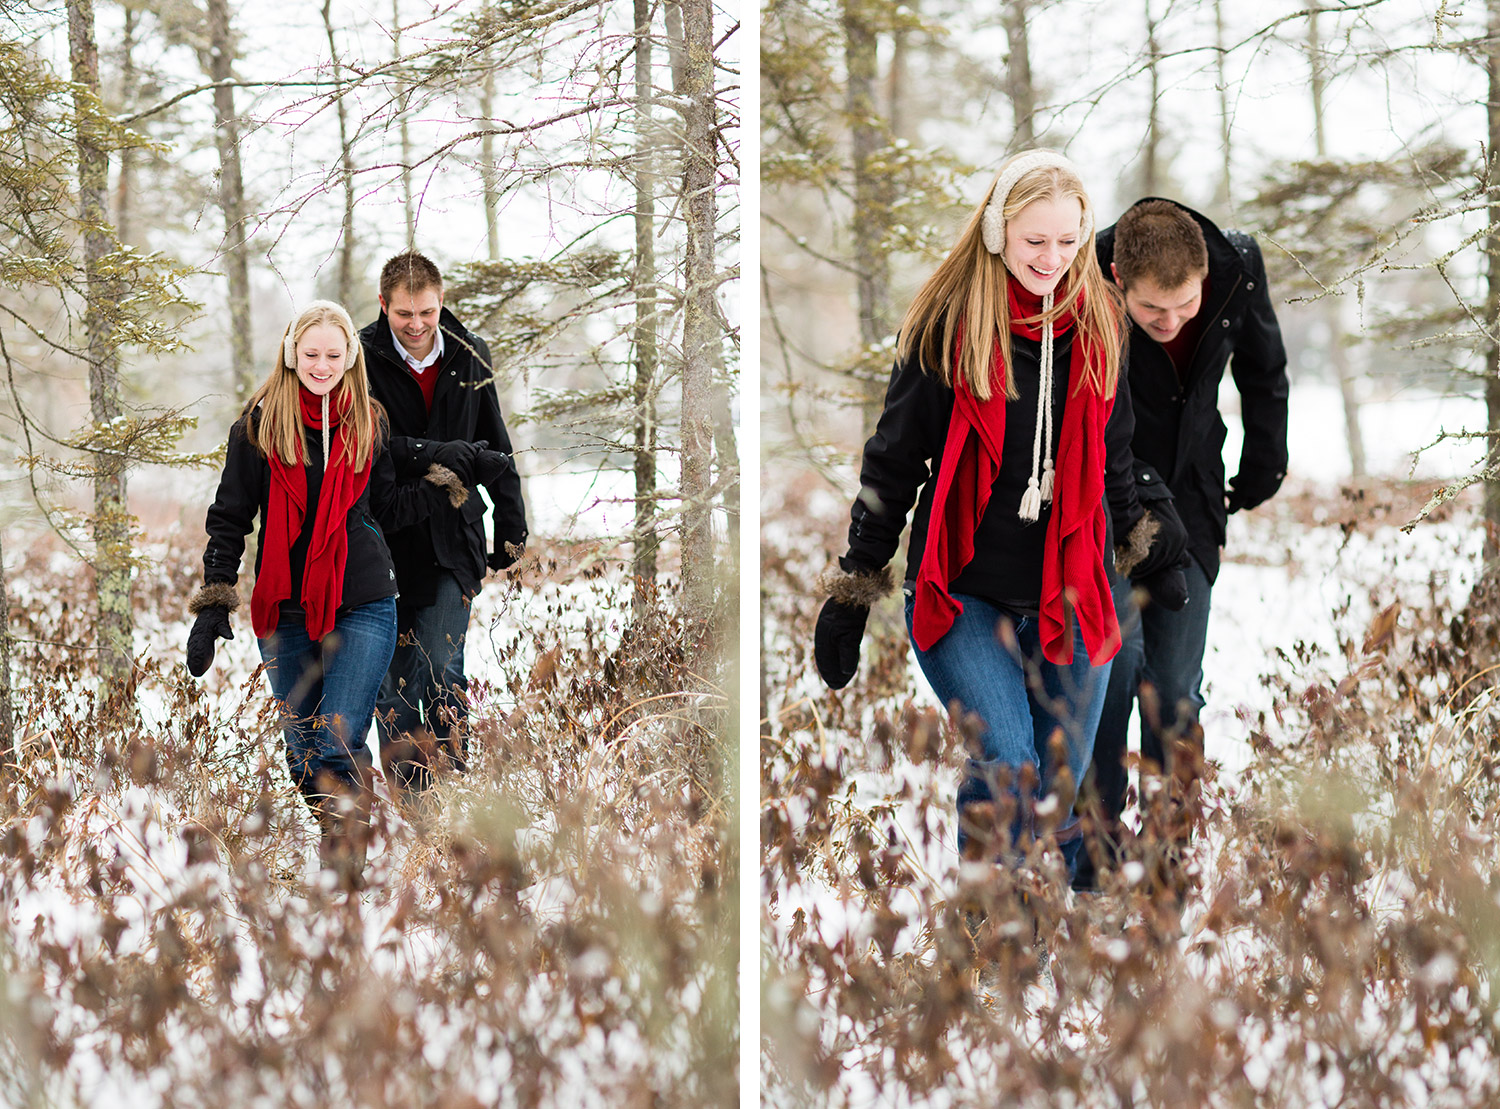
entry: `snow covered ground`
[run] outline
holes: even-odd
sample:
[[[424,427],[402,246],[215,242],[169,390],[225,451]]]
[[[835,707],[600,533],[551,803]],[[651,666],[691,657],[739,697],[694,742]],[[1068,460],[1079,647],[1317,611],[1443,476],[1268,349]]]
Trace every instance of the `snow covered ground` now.
[[[1256,511],[1231,517],[1224,565],[1215,588],[1205,663],[1207,756],[1220,767],[1219,796],[1232,799],[1252,755],[1248,736],[1263,718],[1273,718],[1281,679],[1305,682],[1326,671],[1335,681],[1348,670],[1339,642],[1359,641],[1373,614],[1394,600],[1414,607],[1436,593],[1461,603],[1474,581],[1482,541],[1471,493],[1439,522],[1424,522],[1408,534],[1400,530],[1420,506],[1422,492],[1473,469],[1475,450],[1464,441],[1450,441],[1414,459],[1414,454],[1446,432],[1483,427],[1483,403],[1413,391],[1366,403],[1362,423],[1372,481],[1355,490],[1349,481],[1340,396],[1335,388],[1310,382],[1295,387],[1291,404],[1291,468],[1282,495]],[[856,710],[845,725],[830,732],[815,718],[785,734],[785,751],[807,750],[812,761],[839,767],[845,784],[838,802],[868,814],[879,831],[889,826],[904,845],[915,880],[892,891],[888,905],[906,920],[920,921],[962,881],[951,824],[957,771],[954,761],[881,763],[870,751],[850,745],[856,735],[871,736],[872,714]],[[766,918],[772,945],[787,954],[798,949],[790,931],[805,925],[829,951],[865,950],[883,924],[865,910],[866,895],[830,862],[825,882],[818,866],[803,866],[798,880],[768,888],[776,903]],[[851,1045],[839,1085],[839,1104],[971,1104],[976,1074],[965,1062],[937,1096],[911,1096],[883,1084],[882,1037],[868,1055]],[[774,486],[768,482],[767,543],[797,564],[791,581],[811,581],[825,554],[807,550],[806,533],[822,533],[847,513],[847,498],[834,490],[814,490],[800,507],[817,525],[779,517]],[[773,639],[768,647],[773,691],[784,672],[791,686],[773,698],[769,711],[798,719],[829,699],[812,669],[809,652],[800,674],[789,660],[793,646]],[[930,960],[932,937],[907,927],[895,941],[895,955]],[[794,827],[812,818],[811,799],[796,792],[775,798]],[[1277,1078],[1277,1033],[1270,1033],[1256,1073],[1265,1088]],[[939,707],[907,651],[907,684],[917,704]],[[1222,397],[1232,436],[1226,450],[1231,475],[1238,450],[1233,386]],[[1338,1104],[1336,1084],[1296,1100],[1303,1105]],[[774,603],[803,611],[806,632],[812,631],[808,601],[777,597]],[[857,1027],[823,1025],[821,1036],[858,1037]],[[830,982],[828,998],[808,995],[815,1011],[843,987]],[[1417,492],[1390,490],[1409,475],[1417,478]],[[1208,906],[1192,905],[1188,917],[1198,919]],[[1205,842],[1202,857],[1212,857],[1218,845]],[[1254,962],[1257,951],[1234,956]]]

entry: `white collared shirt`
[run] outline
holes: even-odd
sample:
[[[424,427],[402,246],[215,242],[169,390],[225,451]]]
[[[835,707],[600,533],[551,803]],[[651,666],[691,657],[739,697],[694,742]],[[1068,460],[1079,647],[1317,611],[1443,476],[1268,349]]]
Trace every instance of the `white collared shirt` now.
[[[428,355],[420,361],[413,357],[404,346],[394,328],[390,329],[395,347],[413,373],[419,375],[441,358],[444,352],[444,338],[441,326],[435,329],[435,342]]]

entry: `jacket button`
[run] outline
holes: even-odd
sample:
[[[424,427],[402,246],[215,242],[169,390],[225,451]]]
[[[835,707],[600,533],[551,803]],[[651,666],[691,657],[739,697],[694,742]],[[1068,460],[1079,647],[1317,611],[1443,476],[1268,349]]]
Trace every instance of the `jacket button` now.
[[[1247,282],[1247,290],[1252,290],[1255,288],[1255,284],[1252,280],[1251,282]]]
[[[1229,318],[1225,318],[1220,321],[1222,326],[1227,328],[1230,324]]]

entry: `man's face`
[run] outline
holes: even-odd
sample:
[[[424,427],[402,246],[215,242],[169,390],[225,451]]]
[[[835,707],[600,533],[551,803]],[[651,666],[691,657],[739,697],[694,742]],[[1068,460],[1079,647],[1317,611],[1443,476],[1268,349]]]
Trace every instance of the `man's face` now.
[[[388,300],[380,298],[381,307],[386,312],[389,322],[405,350],[418,360],[425,358],[431,352],[436,340],[439,315],[442,306],[443,294],[441,288],[430,288],[414,293],[403,287],[396,287]]]
[[[1131,318],[1153,338],[1162,343],[1170,342],[1177,337],[1184,325],[1198,314],[1202,304],[1203,277],[1196,277],[1173,289],[1163,289],[1153,279],[1141,277],[1128,287],[1120,282],[1116,271],[1115,279],[1124,291],[1126,307]]]

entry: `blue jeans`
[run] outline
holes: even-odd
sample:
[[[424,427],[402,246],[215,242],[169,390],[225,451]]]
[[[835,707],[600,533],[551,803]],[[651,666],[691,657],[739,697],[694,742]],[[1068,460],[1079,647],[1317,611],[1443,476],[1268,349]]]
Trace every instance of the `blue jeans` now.
[[[359,788],[372,760],[366,741],[379,684],[396,642],[395,598],[383,598],[338,614],[333,630],[320,642],[309,638],[302,609],[290,602],[282,602],[277,629],[258,643],[274,695],[288,713],[284,725],[287,763],[294,783],[309,798],[326,793],[328,788]]]
[[[430,771],[438,755],[462,769],[466,752],[467,690],[464,649],[471,604],[454,575],[446,571],[434,571],[440,575],[433,603],[422,606],[398,606],[398,641],[379,692],[378,723],[383,765],[403,789],[424,789],[430,782]]]
[[[1038,620],[1022,616],[1014,625],[1015,643],[1009,647],[1001,639],[1000,622],[1011,618],[995,606],[973,595],[953,594],[963,606],[951,629],[927,651],[915,647],[918,662],[931,687],[944,704],[958,703],[965,713],[976,713],[984,724],[979,739],[981,757],[969,759],[966,776],[958,791],[958,845],[961,856],[972,831],[965,809],[976,803],[998,801],[1002,790],[1014,800],[1016,814],[1011,826],[1012,844],[1033,833],[1035,804],[1056,790],[1060,767],[1053,763],[1050,739],[1060,732],[1073,785],[1057,796],[1061,820],[1055,831],[1071,873],[1081,844],[1078,819],[1073,810],[1078,785],[1089,763],[1110,665],[1092,666],[1075,621],[1073,663],[1058,666],[1042,657]],[[1039,782],[1026,796],[1021,793],[1021,770],[1028,765],[1039,769]],[[912,626],[913,599],[908,597],[905,609],[909,634]]]
[[[1204,704],[1201,689],[1212,586],[1195,560],[1185,572],[1189,599],[1183,609],[1175,613],[1151,604],[1142,609],[1135,604],[1130,583],[1112,575],[1112,586],[1123,642],[1112,669],[1097,734],[1094,758],[1095,785],[1103,811],[1105,830],[1112,835],[1123,811],[1127,784],[1125,764],[1129,722],[1141,685],[1147,682],[1155,691],[1160,713],[1141,712],[1141,755],[1166,770],[1172,741],[1190,736]]]

